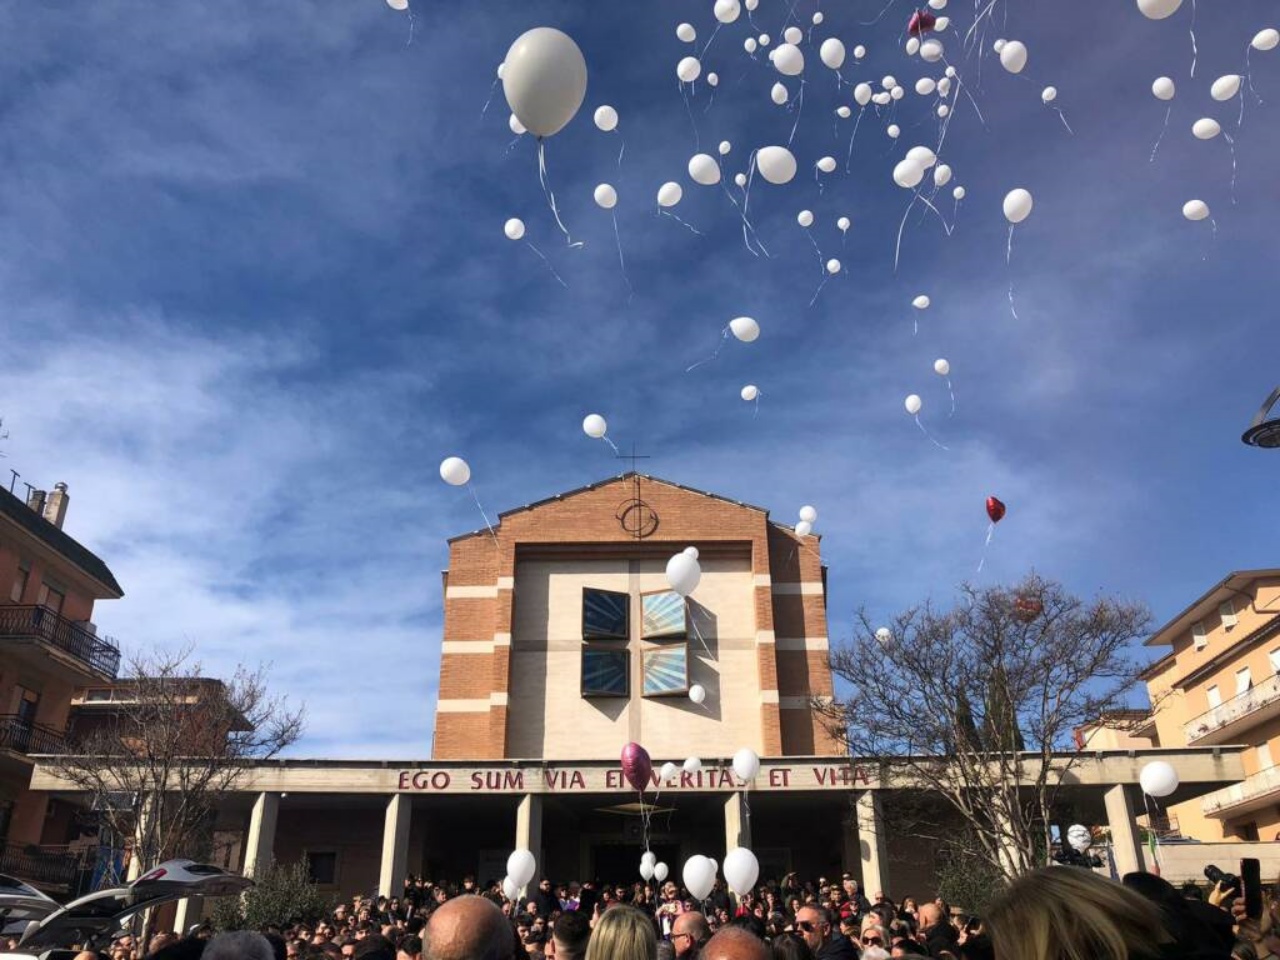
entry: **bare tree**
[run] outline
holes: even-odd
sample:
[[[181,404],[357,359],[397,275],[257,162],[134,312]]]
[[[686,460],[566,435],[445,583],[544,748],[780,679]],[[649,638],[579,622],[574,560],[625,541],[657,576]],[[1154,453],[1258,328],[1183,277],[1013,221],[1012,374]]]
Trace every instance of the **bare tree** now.
[[[304,709],[291,709],[286,699],[269,694],[265,670],[239,667],[226,682],[201,677],[201,666],[186,650],[135,655],[126,661],[125,676],[116,682],[110,702],[92,707],[100,716],[82,709],[68,754],[49,759],[48,766],[74,789],[87,793],[104,826],[122,841],[127,838],[143,870],[174,856],[207,857],[218,803],[253,762],[271,758],[298,740],[303,728]]]
[[[939,837],[937,812],[916,836],[966,846],[965,855],[978,857],[1006,879],[1046,862],[1057,792],[1076,760],[1073,733],[1082,726],[1121,709],[1141,667],[1130,658],[1130,644],[1146,630],[1151,616],[1144,605],[1103,597],[1086,602],[1070,594],[1059,584],[1031,574],[1013,588],[961,586],[961,601],[947,611],[927,603],[907,610],[882,627],[861,611],[853,640],[832,648],[831,670],[854,689],[850,698],[821,706],[830,730],[847,746],[851,755],[878,764],[883,778],[894,785],[938,797],[953,814],[949,837]]]

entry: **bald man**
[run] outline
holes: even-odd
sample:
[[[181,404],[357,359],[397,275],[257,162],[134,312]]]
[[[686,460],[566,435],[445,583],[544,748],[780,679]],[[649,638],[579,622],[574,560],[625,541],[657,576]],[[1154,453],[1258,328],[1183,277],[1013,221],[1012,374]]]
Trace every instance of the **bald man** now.
[[[958,934],[936,902],[922,904],[918,911],[920,939],[932,956],[937,956],[944,951],[954,952],[958,941]]]
[[[728,926],[721,929],[707,941],[700,954],[700,960],[769,960],[769,951],[762,940],[743,927]]]
[[[512,930],[509,923],[497,906],[481,896],[467,895],[448,900],[435,910],[423,932],[424,960],[511,960],[514,947]]]
[[[670,940],[677,960],[696,960],[710,937],[710,930],[706,919],[701,913],[694,911],[687,911],[678,915],[673,922]]]

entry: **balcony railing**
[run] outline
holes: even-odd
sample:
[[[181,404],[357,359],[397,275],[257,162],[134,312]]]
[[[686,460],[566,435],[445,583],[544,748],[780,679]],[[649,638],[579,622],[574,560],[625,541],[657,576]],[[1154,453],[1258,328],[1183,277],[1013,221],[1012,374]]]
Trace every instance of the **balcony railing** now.
[[[1280,702],[1280,675],[1274,675],[1236,696],[1207,711],[1186,724],[1184,730],[1188,745],[1192,745],[1198,740],[1208,736],[1266,706]]]
[[[92,634],[80,624],[65,618],[42,606],[14,605],[0,605],[0,639],[23,638],[38,638],[68,653],[97,674],[116,679],[119,670],[120,652],[114,641]]]
[[[0,846],[0,872],[42,886],[58,886],[74,891],[79,887],[80,876],[84,866],[81,854],[69,851],[66,847],[56,847],[27,844],[7,843]]]
[[[1280,766],[1272,766],[1263,769],[1240,782],[1213,792],[1202,797],[1202,810],[1205,815],[1211,816],[1215,813],[1265,798],[1280,792]]]
[[[0,749],[9,749],[25,754],[52,754],[62,752],[65,746],[65,738],[62,733],[52,728],[32,723],[17,715],[0,715]]]

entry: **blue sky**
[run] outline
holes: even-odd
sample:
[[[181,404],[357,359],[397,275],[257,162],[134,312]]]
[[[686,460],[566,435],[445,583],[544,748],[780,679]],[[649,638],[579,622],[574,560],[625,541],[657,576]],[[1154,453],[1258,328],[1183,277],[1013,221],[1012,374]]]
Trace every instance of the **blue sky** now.
[[[816,504],[830,578],[831,636],[847,635],[857,605],[887,613],[976,577],[990,493],[1009,504],[979,580],[998,583],[1034,568],[1088,595],[1100,589],[1149,602],[1158,619],[1171,615],[1231,569],[1275,565],[1271,496],[1280,461],[1237,438],[1278,377],[1273,358],[1280,52],[1252,54],[1253,97],[1237,132],[1237,104],[1210,100],[1212,79],[1242,69],[1247,40],[1278,17],[1274,3],[1200,4],[1196,78],[1189,77],[1191,4],[1163,23],[1144,20],[1132,2],[999,3],[982,51],[964,59],[958,34],[975,16],[967,0],[952,0],[947,50],[984,114],[961,99],[941,153],[967,191],[951,236],[913,214],[894,275],[894,238],[909,196],[889,176],[908,146],[938,142],[933,100],[913,93],[916,78],[942,72],[901,52],[910,5],[873,2],[828,4],[812,39],[793,184],[752,186],[751,214],[772,258],[751,257],[725,193],[688,180],[688,157],[728,139],[727,175],[745,169],[752,148],[787,141],[796,114],[771,103],[772,67],[745,54],[746,17],[718,34],[703,61],[722,78],[713,104],[699,81],[686,111],[675,80],[677,22],[693,22],[702,48],[714,25],[710,1],[414,3],[415,27],[380,1],[183,4],[50,2],[0,9],[0,333],[7,464],[38,485],[71,484],[68,530],[107,559],[129,594],[96,618],[127,647],[194,642],[207,673],[267,660],[277,688],[307,702],[312,723],[300,754],[422,758],[430,751],[446,537],[478,526],[474,504],[436,475],[442,456],[466,456],[479,495],[491,513],[611,476],[620,466],[579,430],[585,413],[604,413],[619,444],[638,443],[654,474],[768,507],[786,523],[804,503]],[[582,45],[591,75],[584,110],[546,146],[552,184],[581,250],[567,250],[541,194],[530,138],[513,142],[500,89],[482,117],[496,67],[521,31],[542,24],[564,28]],[[842,71],[852,82],[894,75],[909,91],[892,118],[904,131],[895,144],[869,109],[844,172],[851,121],[833,113],[853,98],[817,60],[816,43],[830,34],[868,47],[867,59]],[[763,336],[686,375],[738,314],[759,319]],[[1019,185],[1036,196],[1007,267],[1001,198]],[[1191,138],[1192,121],[1215,115],[1237,141],[1239,204],[1231,204],[1228,145]],[[813,249],[794,220],[802,207],[815,211],[814,241],[846,267],[808,308],[820,277]],[[613,182],[633,300],[620,274],[611,221],[590,199],[598,182]],[[1154,164],[1147,161],[1165,113],[1149,86],[1162,73],[1178,82],[1170,128]],[[668,179],[685,185],[679,213],[704,235],[654,215],[657,186]],[[990,48],[998,36],[1024,40],[1031,58],[1021,77],[1002,71]],[[569,285],[561,288],[530,249],[502,237],[514,215]],[[754,22],[777,41],[791,4],[761,0]],[[930,445],[901,408],[908,392],[925,398],[924,423],[950,450]],[[627,152],[590,122],[600,103],[617,107]],[[1181,204],[1195,196],[1210,203],[1219,230],[1181,218]],[[841,161],[819,192],[812,164],[827,153]],[[931,364],[950,359],[957,414]],[[1051,83],[1075,135],[1039,99]],[[737,394],[750,381],[764,392],[757,417]],[[933,298],[913,337],[911,299]],[[807,30],[816,2],[797,0],[794,15]],[[841,214],[854,220],[845,244],[834,224]]]

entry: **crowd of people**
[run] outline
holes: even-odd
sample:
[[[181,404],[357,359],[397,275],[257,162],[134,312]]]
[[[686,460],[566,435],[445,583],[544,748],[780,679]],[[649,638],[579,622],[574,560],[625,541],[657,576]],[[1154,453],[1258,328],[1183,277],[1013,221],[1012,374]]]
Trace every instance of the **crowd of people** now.
[[[736,898],[719,885],[705,901],[695,902],[673,882],[609,886],[595,883],[554,884],[546,879],[515,901],[503,897],[499,883],[482,888],[470,877],[456,887],[411,877],[401,897],[358,898],[337,904],[326,917],[280,929],[215,934],[205,927],[186,937],[163,933],[153,937],[145,950],[128,935],[116,939],[107,955],[84,951],[75,960],[882,960],[917,957],[982,960],[1280,960],[1280,898],[1269,896],[1260,917],[1248,917],[1236,891],[1219,885],[1206,897],[1175,888],[1155,874],[1137,873],[1115,882],[1082,868],[1055,866],[1028,873],[1003,891],[982,917],[963,915],[941,900],[896,902],[877,890],[869,899],[852,878],[799,884],[793,874]]]

